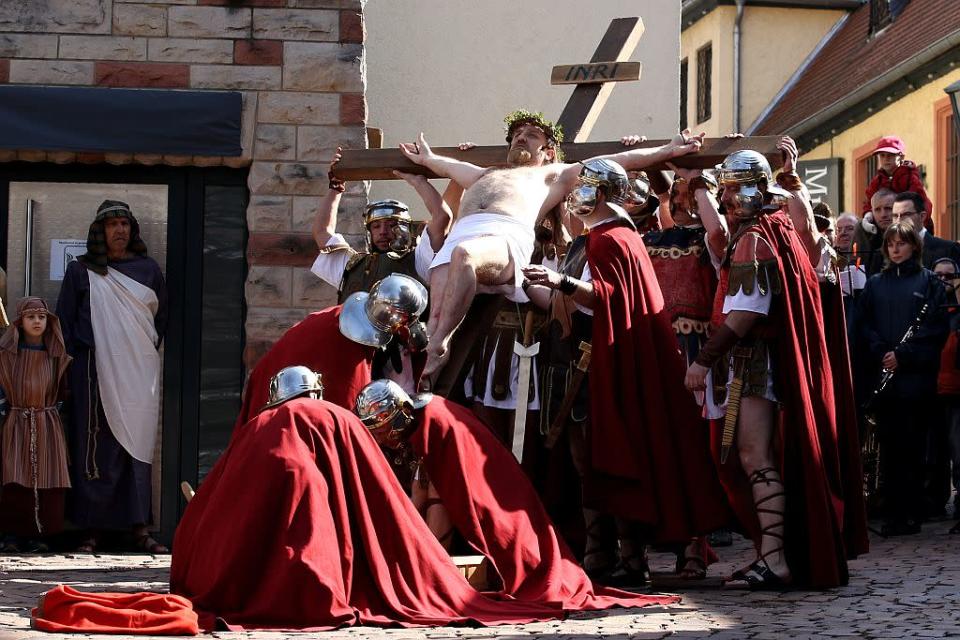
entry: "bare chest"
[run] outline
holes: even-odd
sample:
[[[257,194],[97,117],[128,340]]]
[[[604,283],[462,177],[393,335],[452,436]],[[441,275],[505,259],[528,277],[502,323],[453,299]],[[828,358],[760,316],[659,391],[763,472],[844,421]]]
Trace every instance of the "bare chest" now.
[[[477,212],[498,212],[524,217],[537,214],[549,190],[542,173],[521,169],[490,171],[482,177],[465,192],[461,206],[461,213],[466,214]]]

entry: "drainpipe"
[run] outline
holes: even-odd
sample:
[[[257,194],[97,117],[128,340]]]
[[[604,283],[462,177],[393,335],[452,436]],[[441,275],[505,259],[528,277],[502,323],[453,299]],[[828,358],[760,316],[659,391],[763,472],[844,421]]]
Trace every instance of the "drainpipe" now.
[[[734,85],[733,108],[733,132],[741,132],[741,82],[740,78],[741,72],[741,24],[746,0],[736,0],[737,11],[733,33],[733,52],[734,56],[733,67],[733,81]]]

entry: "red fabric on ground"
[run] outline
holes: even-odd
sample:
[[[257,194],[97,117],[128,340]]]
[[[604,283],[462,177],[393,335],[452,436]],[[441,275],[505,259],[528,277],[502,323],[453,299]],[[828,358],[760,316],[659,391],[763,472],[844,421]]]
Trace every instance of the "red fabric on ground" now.
[[[749,229],[764,239],[776,255],[783,292],[775,297],[766,325],[777,328],[771,341],[771,357],[775,364],[775,387],[780,404],[777,433],[775,438],[786,495],[785,543],[787,560],[795,583],[812,588],[826,588],[846,584],[848,579],[844,538],[844,490],[839,453],[832,372],[827,351],[818,281],[802,243],[787,215],[780,211],[762,217]],[[722,471],[731,502],[747,531],[754,532],[754,543],[759,545],[759,533],[749,485],[738,466],[737,456],[732,453],[726,464],[734,468]],[[724,265],[716,302],[718,311],[727,288],[729,269]]]
[[[672,596],[644,596],[608,588],[594,587],[565,543],[560,539],[533,486],[511,453],[469,409],[435,396],[427,406],[416,412],[416,427],[408,441],[419,456],[454,525],[469,543],[490,559],[503,581],[504,593],[518,600],[558,603],[567,611],[673,604],[680,600]]]
[[[349,340],[339,332],[339,319],[342,306],[338,305],[309,315],[286,332],[261,359],[251,372],[245,388],[241,410],[234,429],[252,420],[267,402],[270,378],[284,367],[302,365],[322,374],[324,389],[323,398],[342,407],[351,408],[359,391],[371,381],[371,365],[375,349]]]
[[[177,595],[141,592],[137,593],[91,593],[78,591],[68,586],[59,585],[42,596],[38,607],[31,610],[32,627],[46,632],[157,635],[195,635],[199,633],[198,616],[193,610],[190,601]]]
[[[692,536],[710,532],[727,524],[731,516],[710,455],[709,434],[692,394],[683,387],[685,367],[654,271],[641,237],[631,228],[614,222],[590,230],[586,250],[596,296],[589,384],[591,406],[590,467],[584,479],[585,505],[647,525],[652,542],[687,543]]]
[[[486,625],[527,622],[562,617],[560,609],[538,604],[492,600],[471,588],[427,527],[400,486],[373,437],[352,413],[328,402],[300,398],[265,411],[234,433],[233,440],[191,500],[176,531],[171,571],[171,590],[191,599],[206,628],[215,616],[233,627],[264,628],[328,629],[356,624],[409,626],[475,623]]]

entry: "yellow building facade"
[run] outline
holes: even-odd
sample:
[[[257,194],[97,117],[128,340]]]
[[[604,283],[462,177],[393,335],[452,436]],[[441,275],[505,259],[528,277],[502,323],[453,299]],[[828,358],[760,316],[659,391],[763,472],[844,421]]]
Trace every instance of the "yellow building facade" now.
[[[876,111],[864,121],[836,134],[808,151],[802,153],[801,160],[842,158],[844,162],[843,193],[844,210],[859,212],[864,201],[863,171],[858,171],[858,165],[865,161],[879,138],[889,135],[899,136],[904,142],[906,149],[906,158],[920,166],[928,196],[933,201],[933,213],[938,235],[947,235],[955,240],[958,230],[949,228],[945,215],[947,184],[943,184],[947,179],[943,146],[951,128],[945,126],[944,118],[951,118],[949,102],[943,88],[960,79],[960,66],[953,71]]]
[[[738,7],[730,5],[718,5],[681,32],[681,64],[687,60],[686,93],[686,123],[691,130],[705,132],[712,138],[738,130],[743,131],[757,118],[816,46],[846,12],[837,10],[768,7],[746,5],[743,10],[740,26],[740,115],[738,127],[735,105],[735,36]],[[700,122],[697,117],[698,71],[698,52],[707,47],[712,48],[710,118]]]

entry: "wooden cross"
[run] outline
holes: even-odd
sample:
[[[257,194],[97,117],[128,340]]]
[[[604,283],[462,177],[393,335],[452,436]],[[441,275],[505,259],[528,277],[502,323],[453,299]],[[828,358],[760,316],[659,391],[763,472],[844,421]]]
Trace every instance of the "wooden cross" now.
[[[639,80],[642,67],[640,62],[628,62],[645,30],[639,17],[613,19],[589,63],[553,67],[550,84],[577,84],[559,119],[566,141],[562,146],[566,162],[576,162],[600,155],[619,153],[626,148],[619,142],[584,142],[591,131],[616,82]],[[411,162],[397,149],[345,149],[334,173],[344,181],[398,179],[392,174],[393,170],[437,178],[429,169]],[[781,164],[781,153],[775,146],[780,136],[759,136],[734,139],[720,138],[706,138],[700,153],[677,158],[672,162],[680,168],[713,168],[734,151],[752,149],[764,154],[773,166]],[[475,147],[464,152],[454,147],[434,147],[435,153],[485,167],[506,167],[507,146],[503,145]],[[670,140],[647,140],[632,148],[656,147],[666,144]],[[664,169],[664,166],[655,166],[650,169]]]

